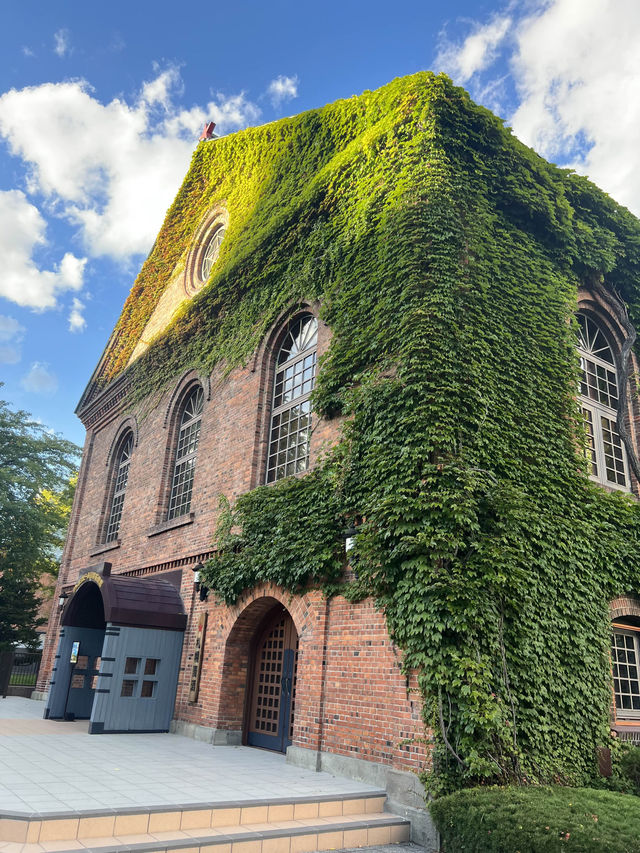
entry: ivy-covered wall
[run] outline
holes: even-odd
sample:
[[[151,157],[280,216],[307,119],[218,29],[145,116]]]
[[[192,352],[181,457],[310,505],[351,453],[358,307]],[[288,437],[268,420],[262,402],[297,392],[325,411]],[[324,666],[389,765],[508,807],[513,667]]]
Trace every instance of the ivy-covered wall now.
[[[427,723],[435,732],[434,772],[427,782],[435,793],[486,779],[499,782],[549,780],[582,785],[596,779],[595,747],[610,743],[609,600],[640,586],[639,509],[633,497],[608,493],[588,480],[580,451],[574,312],[578,287],[597,281],[626,301],[633,323],[640,321],[640,223],[588,181],[544,162],[444,76],[422,73],[325,108],[200,145],[181,189],[125,306],[101,372],[103,383],[121,374],[154,307],[208,209],[221,202],[229,212],[229,228],[210,281],[144,355],[126,369],[142,399],[189,367],[245,364],[280,313],[304,300],[319,300],[334,337],[319,374],[313,405],[323,417],[348,414],[341,442],[311,474],[248,493],[227,509],[218,535],[219,555],[208,565],[208,582],[226,602],[265,579],[295,590],[310,584],[355,597],[372,594],[385,610],[391,635],[404,650],[406,667],[419,670]],[[360,520],[354,559],[357,580],[342,586],[343,529]]]

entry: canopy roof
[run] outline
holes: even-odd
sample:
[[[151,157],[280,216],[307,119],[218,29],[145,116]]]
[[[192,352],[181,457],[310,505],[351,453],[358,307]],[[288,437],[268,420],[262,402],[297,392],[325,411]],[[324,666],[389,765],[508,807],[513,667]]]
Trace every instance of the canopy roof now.
[[[169,581],[160,577],[142,577],[104,576],[90,571],[80,578],[63,611],[61,622],[62,626],[99,627],[108,622],[123,625],[185,631],[187,618],[178,589]]]

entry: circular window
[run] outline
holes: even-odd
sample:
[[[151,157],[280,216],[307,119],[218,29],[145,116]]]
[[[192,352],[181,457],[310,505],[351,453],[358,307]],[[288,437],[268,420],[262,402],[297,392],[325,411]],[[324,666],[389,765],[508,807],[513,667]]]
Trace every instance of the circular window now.
[[[220,248],[225,235],[226,229],[224,225],[219,225],[214,231],[207,244],[201,260],[199,275],[200,280],[204,283],[208,280],[212,267],[218,257]]]
[[[228,213],[221,203],[210,210],[200,225],[193,239],[187,256],[184,280],[184,287],[186,295],[191,297],[206,285],[214,265],[218,259],[221,245],[224,239],[229,223]]]

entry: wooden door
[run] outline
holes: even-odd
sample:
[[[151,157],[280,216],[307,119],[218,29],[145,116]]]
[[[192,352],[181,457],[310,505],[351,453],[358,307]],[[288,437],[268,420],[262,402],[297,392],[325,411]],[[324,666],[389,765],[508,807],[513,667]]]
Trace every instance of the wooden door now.
[[[296,669],[298,649],[298,638],[292,618],[286,611],[280,610],[260,633],[255,648],[252,677],[252,690],[247,740],[249,745],[285,752],[292,739],[296,684]]]

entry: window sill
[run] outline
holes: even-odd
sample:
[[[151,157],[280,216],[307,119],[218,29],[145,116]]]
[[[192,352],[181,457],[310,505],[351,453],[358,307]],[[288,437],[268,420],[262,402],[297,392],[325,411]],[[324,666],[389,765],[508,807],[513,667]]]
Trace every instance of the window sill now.
[[[147,532],[147,537],[152,537],[163,533],[167,531],[193,523],[195,515],[195,513],[191,512],[190,513],[167,520],[166,520],[151,528]]]
[[[589,480],[597,485],[598,485],[609,493],[620,492],[628,494],[633,494],[629,485],[621,485],[602,481],[592,475],[589,475]]]
[[[91,549],[89,553],[91,557],[119,548],[121,543],[121,539],[116,539],[115,541],[107,543],[100,544]]]
[[[631,746],[636,746],[640,745],[640,718],[632,719],[626,718],[621,720],[619,719],[611,727],[612,735],[621,741]]]

